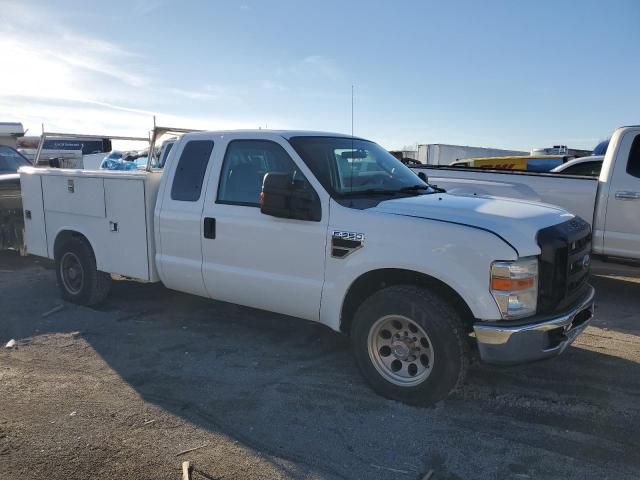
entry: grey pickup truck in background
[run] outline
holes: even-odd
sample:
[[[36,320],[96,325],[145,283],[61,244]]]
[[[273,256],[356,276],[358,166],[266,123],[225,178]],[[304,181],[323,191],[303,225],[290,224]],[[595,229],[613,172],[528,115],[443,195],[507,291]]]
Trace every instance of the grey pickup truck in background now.
[[[19,167],[31,165],[29,161],[17,151],[11,147],[4,145],[0,145],[0,250],[10,249],[23,250],[23,232],[24,226],[20,182],[20,177],[17,171]]]

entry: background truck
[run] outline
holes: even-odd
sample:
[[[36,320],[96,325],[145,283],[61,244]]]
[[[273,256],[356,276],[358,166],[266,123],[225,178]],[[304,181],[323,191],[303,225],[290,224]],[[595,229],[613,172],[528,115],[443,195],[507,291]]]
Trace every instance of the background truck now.
[[[59,133],[43,132],[43,136],[27,136],[19,139],[18,150],[36,166],[51,166],[65,168],[97,169],[101,161],[112,149],[111,138],[107,138],[95,136],[79,135]]]
[[[640,260],[640,125],[618,128],[611,137],[598,177],[592,177],[554,173],[542,173],[461,168],[433,167],[418,167],[414,171],[424,173],[430,181],[451,193],[481,196],[496,196],[535,201],[559,206],[588,221],[593,227],[593,253],[628,260]]]
[[[27,252],[55,260],[57,278],[64,299],[89,306],[107,298],[112,274],[149,282],[161,281],[168,288],[318,322],[350,336],[357,364],[374,389],[387,397],[415,404],[429,404],[444,398],[463,381],[474,342],[483,361],[496,363],[518,363],[559,355],[592,319],[594,291],[588,282],[591,235],[588,223],[561,209],[529,202],[448,195],[425,184],[416,174],[375,143],[363,139],[328,133],[260,130],[256,131],[187,133],[174,143],[163,170],[150,168],[152,155],[145,171],[100,171],[21,168]]]
[[[20,177],[18,173],[18,169],[30,165],[29,161],[13,148],[5,145],[0,145],[0,250],[13,249],[23,252],[23,232],[24,226],[21,197],[20,184]]]
[[[476,157],[490,157],[517,156],[528,155],[530,152],[490,148],[465,146],[442,144],[419,144],[418,149],[417,159],[421,164],[436,165],[448,165],[455,161]]]

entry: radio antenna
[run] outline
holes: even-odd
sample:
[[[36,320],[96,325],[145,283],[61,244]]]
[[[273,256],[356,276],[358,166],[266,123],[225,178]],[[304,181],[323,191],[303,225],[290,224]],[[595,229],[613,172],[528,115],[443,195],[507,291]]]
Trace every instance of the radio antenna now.
[[[353,192],[353,185],[354,181],[353,174],[353,168],[355,159],[354,146],[354,86],[352,83],[351,90],[351,150],[350,181],[350,194],[354,193]],[[353,202],[353,198],[351,198],[351,202]]]
[[[354,132],[354,85],[352,85],[351,88],[351,134],[353,140]]]

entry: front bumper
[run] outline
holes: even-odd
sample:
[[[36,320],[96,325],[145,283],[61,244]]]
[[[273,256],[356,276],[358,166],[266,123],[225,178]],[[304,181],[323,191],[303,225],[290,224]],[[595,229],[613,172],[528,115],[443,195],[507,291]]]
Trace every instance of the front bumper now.
[[[550,317],[532,317],[515,323],[497,322],[488,323],[480,322],[473,324],[481,359],[487,363],[508,364],[522,363],[555,356],[563,352],[587,326],[593,317],[594,313],[594,300],[595,290],[590,285],[585,295],[568,312]]]

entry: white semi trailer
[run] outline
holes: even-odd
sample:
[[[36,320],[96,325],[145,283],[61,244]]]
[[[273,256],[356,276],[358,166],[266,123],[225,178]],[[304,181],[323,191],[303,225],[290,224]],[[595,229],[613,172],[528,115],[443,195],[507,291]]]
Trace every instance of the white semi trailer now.
[[[424,164],[433,165],[448,165],[455,161],[469,158],[486,157],[517,156],[530,154],[530,152],[490,148],[441,144],[423,144],[418,146],[418,161]]]

